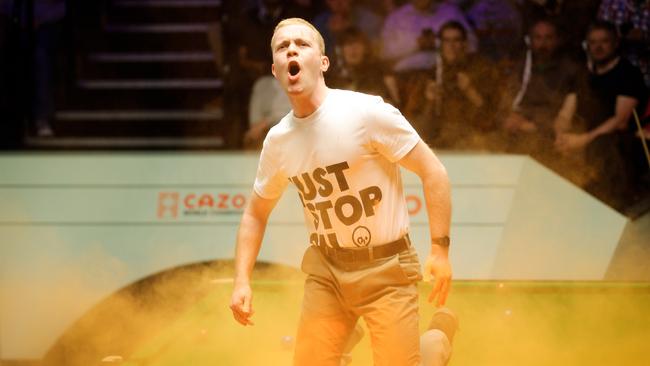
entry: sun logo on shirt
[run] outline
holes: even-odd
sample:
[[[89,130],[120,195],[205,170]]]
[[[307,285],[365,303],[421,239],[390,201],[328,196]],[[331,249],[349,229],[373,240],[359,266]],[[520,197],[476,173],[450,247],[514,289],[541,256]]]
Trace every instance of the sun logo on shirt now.
[[[355,246],[360,247],[368,246],[370,244],[371,238],[371,234],[369,230],[369,229],[364,226],[360,226],[356,228],[355,228],[352,235],[353,242]]]

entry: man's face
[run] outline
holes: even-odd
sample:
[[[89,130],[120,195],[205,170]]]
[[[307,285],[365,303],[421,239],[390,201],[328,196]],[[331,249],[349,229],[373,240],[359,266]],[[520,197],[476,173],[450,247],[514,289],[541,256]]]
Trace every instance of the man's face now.
[[[356,66],[360,65],[363,61],[365,56],[366,48],[364,42],[361,40],[353,40],[344,44],[342,48],[343,53],[343,57],[346,64],[350,66]]]
[[[305,25],[287,25],[277,30],[272,41],[273,62],[272,67],[272,72],[289,95],[296,95],[313,91],[323,77],[323,73],[329,68],[329,61],[326,56],[322,55],[314,31]]]
[[[588,52],[593,61],[597,63],[608,61],[613,58],[616,53],[617,44],[614,38],[607,30],[595,29],[590,32],[587,36],[587,40]]]
[[[350,9],[351,0],[327,0],[326,3],[332,13],[339,14],[345,14],[349,13]]]
[[[444,60],[448,62],[453,62],[464,57],[466,53],[466,41],[464,38],[462,33],[457,29],[450,28],[443,31],[440,36],[441,44],[441,53]]]
[[[554,55],[558,47],[559,42],[557,33],[555,27],[545,22],[539,22],[531,30],[531,44],[530,46],[534,54],[543,58],[549,58]]]

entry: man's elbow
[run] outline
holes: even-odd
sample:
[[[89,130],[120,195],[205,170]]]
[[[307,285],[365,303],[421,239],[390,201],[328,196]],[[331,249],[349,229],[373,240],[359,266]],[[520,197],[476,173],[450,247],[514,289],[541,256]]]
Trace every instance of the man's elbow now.
[[[628,122],[631,120],[632,116],[632,110],[628,111],[630,112],[624,113],[619,114],[621,115],[616,115],[615,118],[616,119],[615,130],[626,130],[628,127]]]
[[[435,163],[431,164],[421,177],[422,180],[425,185],[431,184],[435,185],[442,184],[449,184],[449,179],[447,171],[444,165],[440,161],[436,159]]]

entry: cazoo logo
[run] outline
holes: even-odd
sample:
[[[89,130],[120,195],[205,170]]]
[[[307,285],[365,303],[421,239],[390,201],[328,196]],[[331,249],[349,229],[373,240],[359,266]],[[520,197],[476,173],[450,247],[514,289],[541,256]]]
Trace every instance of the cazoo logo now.
[[[189,193],[171,192],[158,192],[157,215],[158,219],[198,216],[205,216],[229,214],[241,214],[246,204],[246,197],[243,193],[227,192],[217,193],[193,192]]]
[[[200,192],[182,193],[174,191],[172,192],[159,192],[157,202],[157,218],[163,219],[198,216],[205,216],[231,214],[241,214],[246,204],[247,197],[244,194],[236,192],[210,193]],[[406,195],[407,208],[410,216],[414,216],[420,213],[423,208],[423,201],[418,195]]]

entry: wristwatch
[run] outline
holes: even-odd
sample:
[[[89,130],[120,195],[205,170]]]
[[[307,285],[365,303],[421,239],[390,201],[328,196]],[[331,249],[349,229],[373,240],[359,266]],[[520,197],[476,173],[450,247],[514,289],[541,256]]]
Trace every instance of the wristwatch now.
[[[449,236],[443,236],[445,237],[432,238],[430,243],[444,247],[449,247],[450,245],[450,240]]]

